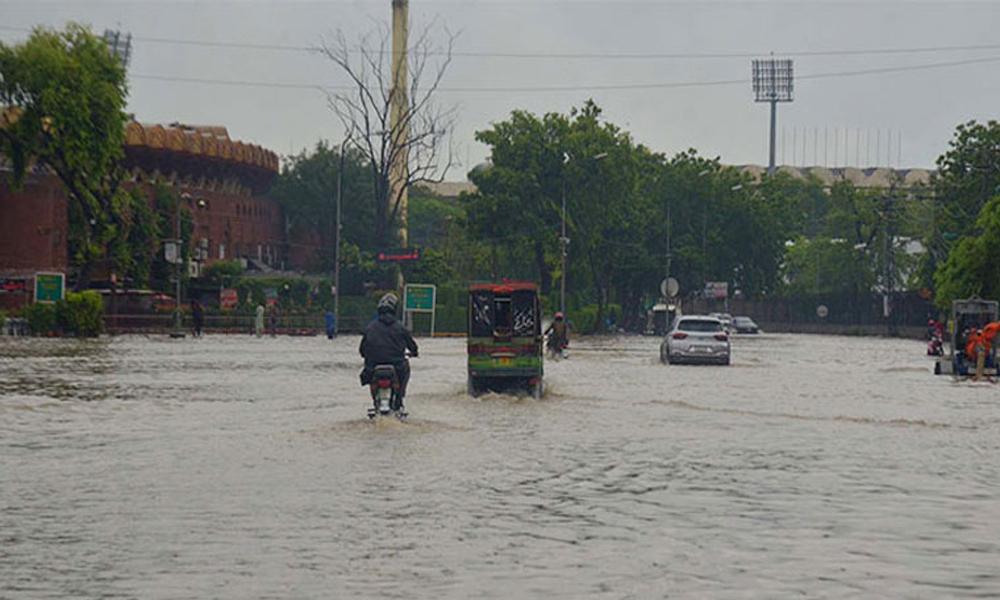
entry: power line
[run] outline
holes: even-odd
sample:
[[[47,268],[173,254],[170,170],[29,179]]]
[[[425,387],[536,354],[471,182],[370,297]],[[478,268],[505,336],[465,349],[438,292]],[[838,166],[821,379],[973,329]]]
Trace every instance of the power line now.
[[[596,53],[454,51],[449,54],[453,57],[524,59],[584,60],[726,59],[759,57],[771,54],[790,57],[857,56],[1000,50],[1000,44],[981,44],[977,45],[960,45],[886,48],[779,51],[689,52],[659,53]],[[310,46],[223,41],[211,41],[162,37],[133,36],[136,42],[215,48],[224,48],[290,52],[315,54],[322,49],[318,46]],[[31,33],[31,28],[0,25],[0,30]],[[450,53],[444,51],[428,52],[429,55],[444,56]]]
[[[551,86],[519,86],[503,87],[499,86],[479,87],[439,87],[438,91],[444,93],[504,93],[509,92],[530,93],[663,89],[694,88],[735,85],[746,85],[751,81],[747,78],[695,81],[659,82],[624,84],[606,84]],[[247,87],[258,87],[282,89],[309,89],[319,91],[349,91],[356,88],[346,86],[326,86],[317,84],[284,82],[270,82],[246,80],[225,80],[205,78],[134,74],[130,78],[171,82]],[[798,80],[813,80],[903,72],[919,71],[995,62],[1000,62],[1000,56],[912,65],[798,75]]]

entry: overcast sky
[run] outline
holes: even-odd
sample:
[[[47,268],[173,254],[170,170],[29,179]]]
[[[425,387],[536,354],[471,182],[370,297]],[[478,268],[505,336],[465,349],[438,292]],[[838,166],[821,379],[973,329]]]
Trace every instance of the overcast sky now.
[[[447,88],[517,88],[521,91],[448,91],[440,98],[459,107],[454,143],[463,164],[448,179],[463,180],[466,167],[484,160],[488,150],[473,140],[474,133],[521,107],[535,112],[566,111],[592,97],[605,109],[605,115],[654,150],[672,153],[690,148],[732,164],[766,163],[767,105],[752,103],[749,54],[770,52],[795,59],[795,102],[779,106],[779,161],[788,164],[845,164],[860,165],[931,167],[960,121],[997,118],[1000,106],[1000,2],[808,1],[647,2],[606,0],[601,2],[472,0],[453,2],[410,0],[413,28],[436,18],[459,35],[455,51],[471,53],[570,54],[739,54],[731,57],[604,58],[456,56],[443,84]],[[344,85],[345,79],[329,62],[304,52],[184,45],[153,40],[160,39],[309,46],[341,29],[350,37],[390,19],[390,0],[341,2],[174,2],[0,1],[0,39],[11,43],[26,36],[18,28],[42,24],[61,27],[68,19],[132,32],[136,39],[130,71],[130,109],[141,122],[223,124],[235,138],[260,144],[284,155],[324,139],[338,141],[342,131],[321,92],[306,89],[223,85],[151,79],[157,77],[300,84]],[[716,84],[638,89],[593,89],[597,86],[693,83]],[[920,52],[816,55],[823,52],[922,48]],[[809,76],[902,67],[915,68],[871,74],[813,78]],[[566,91],[528,91],[540,87],[571,87]],[[989,46],[943,51],[941,47]]]

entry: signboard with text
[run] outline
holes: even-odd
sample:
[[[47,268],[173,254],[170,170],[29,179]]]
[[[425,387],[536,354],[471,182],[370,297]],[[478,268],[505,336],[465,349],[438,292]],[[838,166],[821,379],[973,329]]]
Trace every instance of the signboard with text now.
[[[58,302],[64,298],[65,290],[65,275],[62,273],[48,273],[42,272],[35,275],[35,302],[48,303]]]
[[[429,284],[406,284],[404,288],[404,296],[403,303],[405,320],[412,326],[412,313],[429,313],[431,316],[431,336],[434,336],[435,324],[436,286]]]
[[[379,251],[376,256],[378,262],[414,262],[419,261],[421,257],[421,253],[419,248],[398,248],[394,249],[388,249]]]
[[[220,302],[220,308],[224,310],[230,310],[237,307],[239,298],[237,290],[232,288],[224,288],[220,290],[219,300]]]
[[[277,289],[273,288],[265,288],[264,293],[267,307],[277,306],[278,302],[278,294]]]
[[[433,285],[407,284],[405,288],[404,297],[404,309],[408,311],[417,312],[429,312],[434,310],[435,303],[436,287]]]
[[[0,278],[0,294],[21,293],[26,293],[29,289],[28,280],[24,278]]]
[[[704,290],[704,297],[709,299],[724,300],[728,298],[728,282],[706,282]]]

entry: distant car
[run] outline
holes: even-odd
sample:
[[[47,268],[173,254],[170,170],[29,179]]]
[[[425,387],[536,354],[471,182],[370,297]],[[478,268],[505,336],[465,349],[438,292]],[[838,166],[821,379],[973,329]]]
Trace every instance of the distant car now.
[[[738,316],[733,319],[732,326],[735,333],[744,334],[754,334],[759,333],[759,327],[751,318],[743,316]]]
[[[711,313],[709,316],[719,319],[722,324],[725,331],[730,332],[732,331],[732,322],[733,318],[731,314],[727,313]]]
[[[729,337],[720,319],[710,316],[682,316],[677,319],[661,344],[660,353],[661,362],[673,364],[682,363],[702,363],[726,365],[731,364],[731,349]]]

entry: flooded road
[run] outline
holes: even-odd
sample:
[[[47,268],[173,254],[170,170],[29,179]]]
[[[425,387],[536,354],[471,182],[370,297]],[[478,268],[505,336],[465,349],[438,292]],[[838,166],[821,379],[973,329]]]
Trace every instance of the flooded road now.
[[[410,423],[364,420],[367,397],[358,380],[357,339],[214,337],[176,341],[130,337],[92,341],[0,340],[0,598],[357,598],[990,597],[1000,596],[1000,387],[934,377],[920,341],[765,335],[736,340],[731,368],[663,366],[658,363],[658,339],[626,337],[575,341],[570,360],[546,363],[547,396],[540,401],[496,395],[473,399],[465,395],[464,340],[423,340],[410,385]]]

